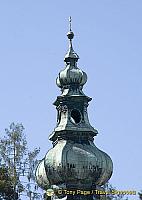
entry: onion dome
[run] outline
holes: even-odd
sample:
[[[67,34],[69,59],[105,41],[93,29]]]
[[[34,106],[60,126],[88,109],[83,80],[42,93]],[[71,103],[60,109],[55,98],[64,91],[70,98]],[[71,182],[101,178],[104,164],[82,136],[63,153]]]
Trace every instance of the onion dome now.
[[[87,81],[87,77],[86,73],[81,70],[80,69],[76,67],[76,68],[69,66],[67,66],[64,70],[60,72],[58,77],[56,81],[58,87],[63,88],[68,88],[72,86],[77,86],[75,87],[83,86]]]
[[[74,51],[72,43],[72,40],[74,36],[74,34],[71,29],[71,23],[70,25],[70,30],[67,34],[67,36],[69,40],[69,49],[66,55],[65,56],[64,60],[66,64],[66,66],[64,70],[60,71],[60,72],[56,80],[56,82],[57,86],[64,89],[65,88],[82,88],[82,87],[87,81],[87,74],[77,67],[77,62],[79,58],[79,57],[75,51]],[[71,22],[71,20],[69,21]]]
[[[96,185],[100,186],[105,184],[108,181],[112,174],[113,168],[112,160],[111,159],[107,154],[100,150],[95,146],[93,142],[90,142],[90,144],[81,144],[72,142],[68,142],[64,140],[65,141],[59,141],[58,143],[54,148],[49,151],[45,157],[45,168],[47,176],[49,179],[51,184],[54,184],[60,187],[60,184],[65,183],[71,183],[74,188],[76,184],[82,188],[86,188],[86,189],[91,187],[91,185]],[[80,184],[79,182],[80,179]]]

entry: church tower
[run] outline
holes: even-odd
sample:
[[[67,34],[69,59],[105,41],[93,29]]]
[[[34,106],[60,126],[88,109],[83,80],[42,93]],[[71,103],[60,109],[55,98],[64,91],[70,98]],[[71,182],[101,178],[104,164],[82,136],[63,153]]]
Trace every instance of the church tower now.
[[[73,48],[72,42],[74,35],[71,28],[71,17],[70,19],[70,29],[67,35],[69,42],[69,48],[67,53],[64,59],[65,64],[65,68],[61,70],[56,80],[57,85],[61,90],[61,95],[57,97],[56,101],[53,103],[56,107],[57,111],[57,124],[54,130],[49,137],[53,144],[53,148],[49,150],[43,159],[39,164],[36,170],[36,177],[38,185],[45,190],[53,189],[53,193],[52,199],[61,199],[66,197],[67,200],[86,200],[100,199],[100,196],[94,191],[101,190],[101,186],[102,186],[110,179],[113,170],[113,166],[111,158],[105,153],[97,148],[94,143],[94,138],[99,132],[91,126],[89,121],[87,108],[91,99],[83,93],[83,87],[87,80],[87,74],[78,67],[78,61],[79,57]],[[86,195],[82,192],[86,191]]]

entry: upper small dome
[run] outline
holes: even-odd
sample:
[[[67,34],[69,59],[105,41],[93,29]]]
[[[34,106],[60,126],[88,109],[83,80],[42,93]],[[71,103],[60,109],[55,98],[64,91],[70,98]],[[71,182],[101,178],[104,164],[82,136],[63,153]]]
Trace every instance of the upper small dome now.
[[[75,68],[69,65],[65,68],[65,69],[60,72],[58,78],[57,76],[56,82],[58,86],[59,87],[63,88],[64,87],[73,86],[80,87],[78,86],[83,86],[87,81],[87,74],[78,68],[77,67]]]

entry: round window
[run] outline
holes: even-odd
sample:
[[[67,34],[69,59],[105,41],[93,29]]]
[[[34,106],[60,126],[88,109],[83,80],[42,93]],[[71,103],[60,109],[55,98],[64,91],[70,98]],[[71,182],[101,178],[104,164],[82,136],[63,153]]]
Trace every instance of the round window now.
[[[79,110],[75,109],[74,108],[71,112],[71,118],[72,122],[78,124],[81,120],[81,114]]]

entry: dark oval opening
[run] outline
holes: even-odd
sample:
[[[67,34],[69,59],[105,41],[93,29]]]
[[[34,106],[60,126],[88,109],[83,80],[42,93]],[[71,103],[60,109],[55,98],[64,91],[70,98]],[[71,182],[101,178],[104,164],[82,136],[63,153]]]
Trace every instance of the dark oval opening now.
[[[78,123],[81,121],[81,114],[79,110],[75,109],[74,108],[71,112],[71,120],[75,123],[77,124]]]

